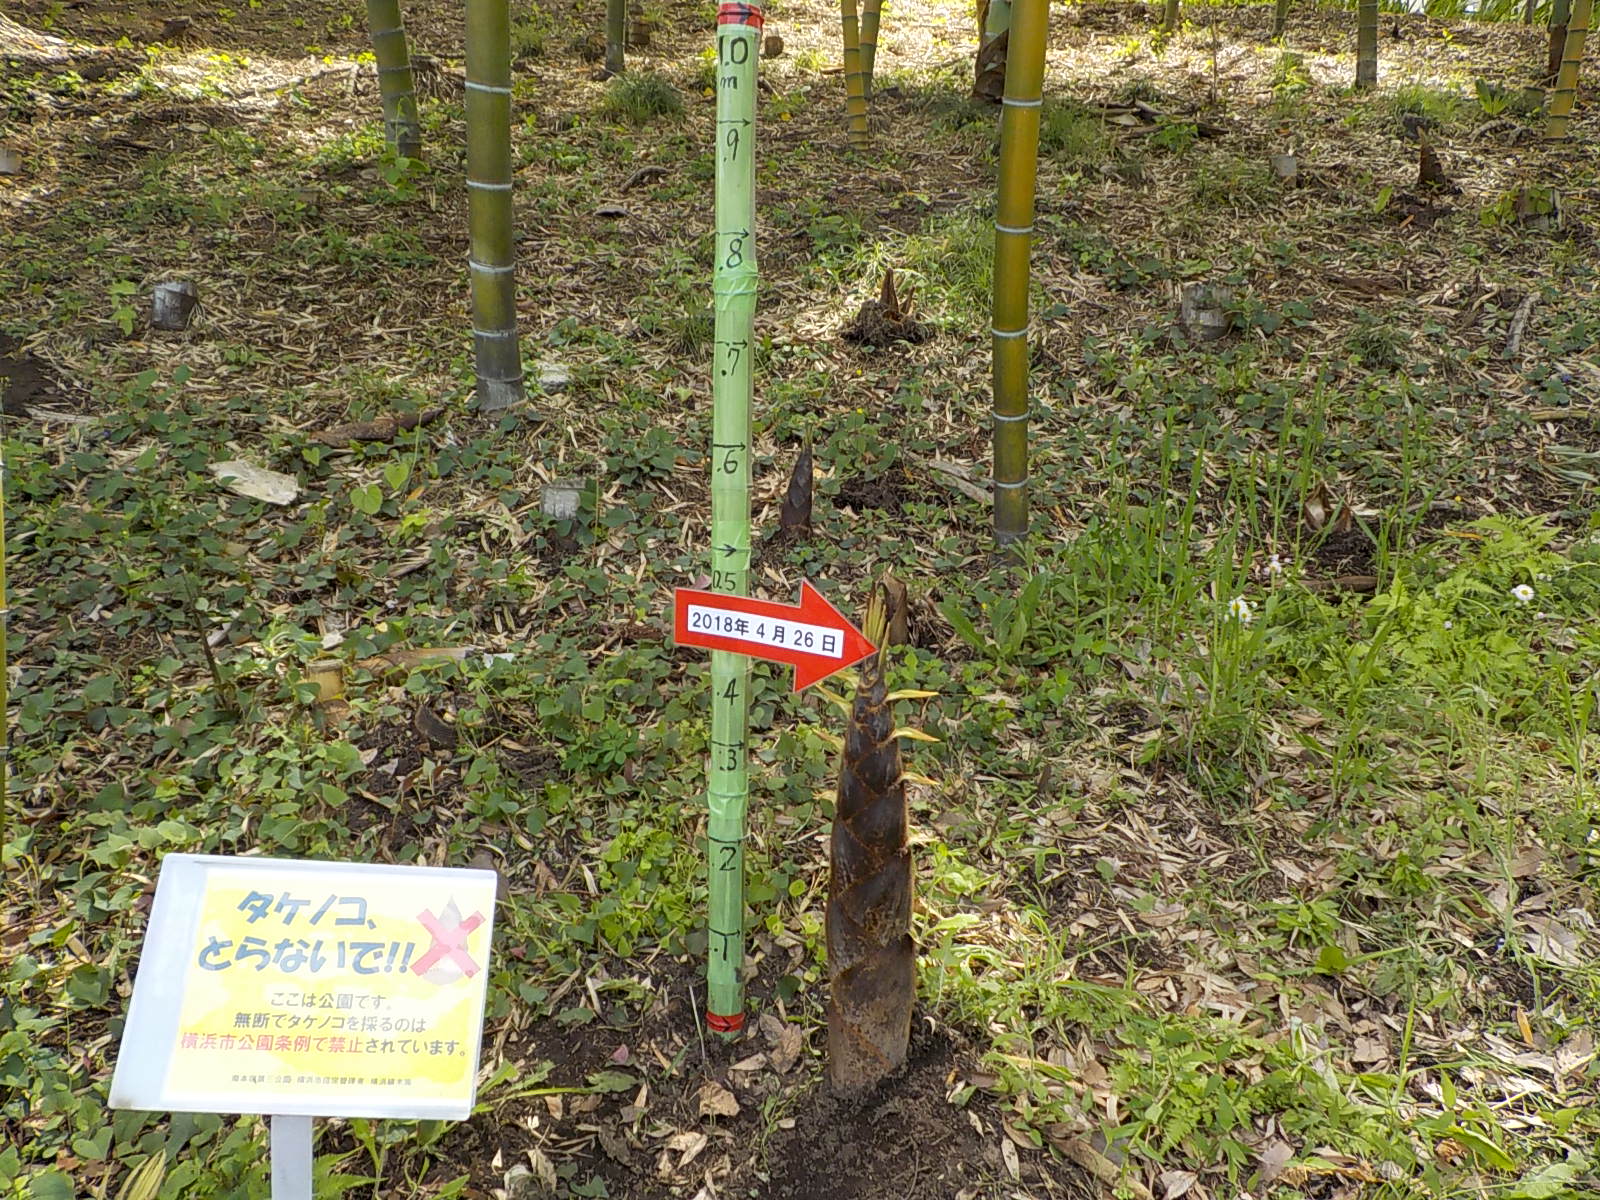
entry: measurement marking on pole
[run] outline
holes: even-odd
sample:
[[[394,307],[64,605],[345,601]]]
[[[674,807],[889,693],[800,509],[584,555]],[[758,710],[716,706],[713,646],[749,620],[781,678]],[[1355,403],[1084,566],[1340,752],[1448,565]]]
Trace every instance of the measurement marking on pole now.
[[[742,931],[730,932],[719,930],[712,928],[709,932],[714,936],[721,939],[721,944],[714,950],[726,961],[731,961],[733,945],[742,938]]]

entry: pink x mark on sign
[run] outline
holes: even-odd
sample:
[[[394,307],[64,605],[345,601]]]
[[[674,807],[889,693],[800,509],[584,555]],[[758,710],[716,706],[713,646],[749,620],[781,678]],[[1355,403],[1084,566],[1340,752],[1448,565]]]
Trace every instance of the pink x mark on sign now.
[[[477,973],[479,966],[467,953],[465,947],[466,938],[483,922],[482,914],[475,913],[452,929],[447,929],[429,910],[423,910],[417,918],[432,937],[432,943],[422,957],[412,964],[411,970],[418,975],[424,974],[445,957],[452,958],[468,978]]]

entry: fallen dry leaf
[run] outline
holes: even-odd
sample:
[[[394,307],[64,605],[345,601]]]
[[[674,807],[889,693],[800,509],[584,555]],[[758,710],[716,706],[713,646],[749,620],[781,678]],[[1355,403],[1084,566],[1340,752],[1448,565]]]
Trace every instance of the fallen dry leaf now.
[[[699,1094],[699,1112],[702,1117],[736,1117],[740,1110],[738,1102],[731,1091],[714,1081],[708,1081],[702,1087]]]
[[[777,1040],[770,1053],[769,1058],[772,1066],[779,1073],[787,1073],[795,1064],[803,1052],[805,1039],[803,1034],[797,1026],[785,1023],[778,1035]]]
[[[1257,1161],[1258,1165],[1257,1183],[1263,1187],[1278,1178],[1292,1159],[1294,1154],[1293,1148],[1284,1140],[1276,1138],[1268,1142],[1262,1149]]]
[[[262,468],[241,460],[229,460],[209,464],[208,468],[225,488],[239,495],[280,506],[291,504],[301,493],[301,484],[294,477]]]

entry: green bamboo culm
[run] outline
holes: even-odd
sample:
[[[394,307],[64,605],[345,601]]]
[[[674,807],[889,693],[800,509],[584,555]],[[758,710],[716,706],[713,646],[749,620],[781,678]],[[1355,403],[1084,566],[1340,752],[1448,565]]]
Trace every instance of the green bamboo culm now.
[[[1547,63],[1544,81],[1547,85],[1553,85],[1559,77],[1560,67],[1565,55],[1566,38],[1571,12],[1570,0],[1553,0],[1549,19]]]
[[[844,80],[846,89],[846,107],[848,142],[852,149],[863,150],[869,146],[869,133],[865,84],[856,0],[841,0],[841,16],[843,39]]]
[[[751,408],[753,399],[752,355],[758,274],[755,247],[755,163],[756,71],[762,23],[761,9],[747,4],[723,3],[718,12],[715,175],[713,406],[711,458],[712,589],[727,594],[748,595],[751,552],[750,503]],[[715,649],[711,654],[711,727],[708,781],[709,923],[706,1020],[711,1030],[731,1037],[744,1025],[744,877],[743,851],[748,793],[748,737],[750,658]]]
[[[607,0],[606,12],[607,16],[606,42],[604,68],[607,75],[613,77],[622,74],[625,68],[626,14],[626,0]]]
[[[477,382],[476,405],[483,411],[503,410],[524,400],[524,388],[516,321],[512,197],[510,21],[508,0],[466,0],[466,69],[467,183],[469,199],[470,273]]]
[[[1355,88],[1364,90],[1373,88],[1377,85],[1378,24],[1379,0],[1359,0],[1358,8]]]
[[[1544,136],[1547,140],[1556,141],[1566,140],[1577,89],[1580,65],[1593,13],[1593,0],[1570,0],[1563,55],[1549,103]]]
[[[1180,15],[1180,0],[1165,0],[1161,26],[1161,30],[1169,33],[1175,30],[1178,24]]]
[[[1028,440],[1029,394],[1028,295],[1039,133],[1049,0],[1014,0],[1003,100],[995,230],[994,291],[992,327],[994,524],[997,541],[1004,546],[1025,537],[1028,523]]]
[[[859,35],[860,61],[864,96],[870,109],[873,93],[873,82],[876,54],[881,18],[882,0],[861,0]]]
[[[1273,39],[1282,38],[1285,34],[1290,5],[1289,0],[1276,0],[1275,4],[1272,34]]]
[[[380,98],[384,116],[386,144],[400,155],[411,158],[422,157],[421,129],[413,74],[398,0],[367,0],[367,11],[379,82]]]

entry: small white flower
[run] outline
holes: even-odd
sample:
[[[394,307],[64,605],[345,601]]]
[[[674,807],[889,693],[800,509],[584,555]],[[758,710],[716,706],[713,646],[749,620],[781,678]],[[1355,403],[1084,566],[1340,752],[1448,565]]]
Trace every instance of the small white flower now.
[[[1443,622],[1443,629],[1448,631],[1453,629],[1453,621],[1448,619]]]
[[[1535,595],[1534,589],[1529,584],[1519,584],[1512,588],[1511,594],[1518,603],[1523,604],[1531,603]]]
[[[1243,596],[1233,598],[1229,603],[1228,610],[1230,615],[1243,624],[1249,624],[1254,618],[1253,606]]]
[[[1285,569],[1285,565],[1279,554],[1274,551],[1269,557],[1266,567],[1267,573],[1272,576],[1277,576],[1282,574]]]
[[[1550,581],[1552,578],[1551,574],[1546,572],[1541,572],[1536,575],[1536,580],[1541,581]]]

